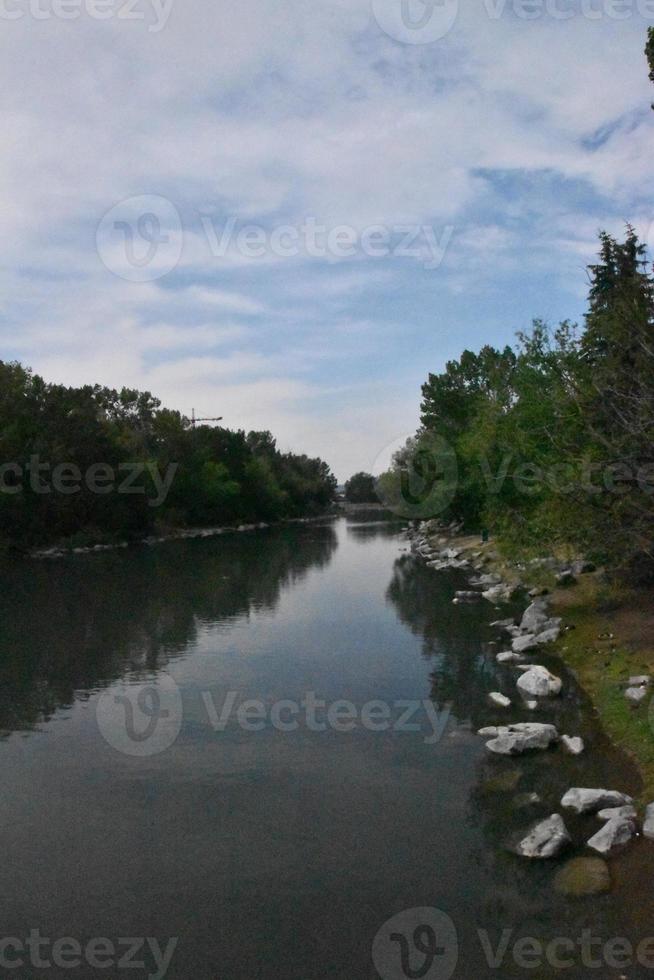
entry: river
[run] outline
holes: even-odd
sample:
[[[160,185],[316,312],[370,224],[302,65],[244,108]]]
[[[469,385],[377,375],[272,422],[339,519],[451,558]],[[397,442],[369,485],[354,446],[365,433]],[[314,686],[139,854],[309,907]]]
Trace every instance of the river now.
[[[2,975],[25,977],[161,976],[194,980],[400,980],[405,975],[437,980],[514,976],[651,977],[651,968],[606,964],[603,944],[620,936],[635,944],[653,933],[654,845],[641,840],[612,862],[613,891],[595,898],[569,899],[553,890],[553,876],[562,863],[519,860],[506,845],[536,819],[555,811],[562,793],[572,784],[638,791],[638,776],[625,757],[607,742],[586,700],[560,662],[543,660],[565,678],[565,695],[538,716],[585,738],[589,750],[577,759],[552,751],[517,760],[490,757],[475,729],[505,717],[486,703],[488,690],[511,690],[511,670],[496,666],[489,622],[500,614],[489,604],[452,605],[454,589],[466,586],[456,574],[430,571],[411,555],[399,523],[361,516],[57,560],[4,565],[0,624],[0,814]],[[602,943],[592,947],[599,967],[583,962],[581,940],[566,971],[534,953],[527,969],[519,937],[580,939],[585,928]],[[600,827],[597,819],[565,817],[577,843]],[[488,963],[505,930],[506,947],[500,966]],[[36,952],[26,941],[34,930],[47,939]],[[543,802],[520,805],[535,791]],[[156,972],[164,950],[171,959]]]

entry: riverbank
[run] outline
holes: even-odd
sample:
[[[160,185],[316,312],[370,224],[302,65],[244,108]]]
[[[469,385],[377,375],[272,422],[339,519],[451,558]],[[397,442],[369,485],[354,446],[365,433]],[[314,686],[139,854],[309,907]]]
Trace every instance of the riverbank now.
[[[457,529],[437,527],[426,536],[435,548],[447,541],[457,554],[453,560],[498,579],[495,597],[487,596],[498,607],[513,594],[547,595],[549,613],[554,617],[561,617],[563,628],[559,638],[548,644],[548,652],[559,656],[576,677],[589,698],[607,735],[634,760],[643,782],[639,803],[648,804],[654,797],[654,716],[650,709],[649,691],[636,703],[624,696],[631,677],[654,676],[654,612],[651,607],[651,596],[643,589],[628,589],[609,581],[604,571],[578,563],[576,574],[570,567],[574,562],[550,559],[519,562],[504,559],[494,541],[482,542],[478,535],[464,536]]]
[[[321,514],[304,517],[291,518],[275,522],[261,522],[231,526],[218,526],[191,528],[170,528],[158,534],[132,540],[107,543],[98,543],[82,546],[63,545],[31,550],[25,553],[24,557],[35,559],[44,559],[68,557],[75,555],[83,555],[125,549],[135,546],[151,546],[174,541],[180,541],[198,538],[208,538],[237,533],[250,532],[288,525],[310,523],[336,517],[335,511],[329,510]]]

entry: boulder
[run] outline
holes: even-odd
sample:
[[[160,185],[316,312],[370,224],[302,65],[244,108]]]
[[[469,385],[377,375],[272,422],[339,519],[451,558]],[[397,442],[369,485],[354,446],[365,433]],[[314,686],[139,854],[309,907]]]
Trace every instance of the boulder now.
[[[464,590],[460,590],[455,592],[455,598],[461,601],[470,601],[474,602],[480,600],[480,594],[475,591]]]
[[[502,580],[500,576],[493,573],[485,573],[470,581],[472,585],[487,588],[496,585],[502,584]]]
[[[572,755],[579,755],[584,751],[585,747],[582,737],[569,736],[565,734],[561,736],[561,744],[565,751]]]
[[[547,608],[545,601],[541,599],[530,604],[525,611],[521,620],[520,625],[521,630],[526,633],[535,633],[544,628],[548,618]]]
[[[575,577],[572,569],[566,569],[557,574],[556,579],[557,584],[562,587],[572,586],[575,582]]]
[[[506,726],[500,726],[496,728],[486,746],[488,750],[496,754],[505,755],[517,755],[528,751],[541,750],[547,749],[550,745],[558,740],[558,733],[554,725],[524,722]],[[485,733],[489,730],[482,729],[479,734]]]
[[[596,815],[600,819],[605,821],[620,817],[627,817],[636,820],[637,814],[635,807],[629,804],[618,807],[612,807],[600,810]]]
[[[651,675],[637,675],[629,678],[628,685],[631,687],[649,686],[651,682]]]
[[[498,653],[496,658],[497,662],[501,664],[506,663],[519,663],[523,659],[521,654],[510,651],[505,651]]]
[[[580,788],[576,787],[568,790],[561,800],[561,805],[574,810],[578,813],[596,813],[605,808],[612,807],[619,807],[633,803],[632,797],[620,792],[601,789]]]
[[[512,642],[512,650],[516,653],[522,653],[531,649],[535,649],[538,645],[535,635],[528,634],[526,635],[520,635],[515,637]]]
[[[577,897],[586,895],[601,894],[610,890],[611,884],[609,869],[607,864],[603,859],[594,857],[578,857],[569,861],[557,871],[554,880],[554,890],[562,894]]]
[[[541,859],[553,857],[559,854],[565,847],[571,843],[571,839],[563,820],[559,814],[553,814],[548,818],[534,825],[526,836],[517,846],[517,853],[522,856],[535,859]]]
[[[643,835],[649,839],[654,839],[654,803],[650,803],[646,808],[645,817],[643,824]]]
[[[541,645],[557,641],[560,635],[560,627],[557,626],[547,629],[542,632],[537,634],[535,638],[537,644]]]
[[[549,590],[545,587],[535,587],[529,590],[528,594],[530,598],[535,598],[544,596],[548,594]]]
[[[602,854],[607,854],[616,848],[625,845],[634,836],[636,829],[634,820],[626,816],[617,816],[607,821],[601,829],[587,842],[589,847]]]
[[[494,706],[503,708],[507,708],[511,706],[511,700],[500,692],[490,692],[488,695],[489,702]]]
[[[508,627],[515,627],[515,620],[511,617],[508,618],[494,621],[490,623],[490,626],[494,628],[504,629]]]
[[[517,686],[521,693],[527,696],[538,697],[546,697],[555,696],[560,693],[562,685],[562,680],[541,665],[533,665],[530,670],[524,672],[517,682]]]
[[[497,584],[482,592],[482,596],[487,600],[494,603],[504,601],[508,601],[512,596],[514,588],[506,584]]]

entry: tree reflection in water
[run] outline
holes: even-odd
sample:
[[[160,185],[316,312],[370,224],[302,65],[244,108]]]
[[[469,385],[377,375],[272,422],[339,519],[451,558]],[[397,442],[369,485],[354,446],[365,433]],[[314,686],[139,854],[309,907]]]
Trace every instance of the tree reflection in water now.
[[[46,562],[28,561],[6,566],[0,601],[0,734],[30,729],[78,697],[121,676],[125,671],[149,673],[161,668],[192,644],[203,624],[232,622],[248,616],[252,610],[275,610],[282,592],[304,577],[310,569],[327,565],[338,543],[330,523],[315,523],[311,528],[290,526],[258,532],[190,540]]]

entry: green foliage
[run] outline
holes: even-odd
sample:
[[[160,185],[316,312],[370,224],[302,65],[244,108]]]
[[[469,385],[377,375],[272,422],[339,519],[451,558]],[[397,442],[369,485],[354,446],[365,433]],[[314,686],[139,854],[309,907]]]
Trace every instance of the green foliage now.
[[[450,361],[442,374],[431,374],[422,389],[421,430],[446,440],[456,455],[459,481],[446,514],[462,520],[473,531],[489,525],[513,550],[548,550],[570,546],[623,565],[644,557],[654,563],[654,279],[646,263],[645,249],[629,225],[623,242],[602,233],[598,261],[590,267],[589,307],[583,331],[566,321],[553,331],[540,321],[535,321],[530,332],[519,335],[516,350],[485,347],[477,354],[466,350],[458,361]],[[396,461],[396,470],[406,466],[406,461]]]
[[[22,547],[63,540],[75,543],[142,536],[158,525],[204,525],[276,520],[319,513],[331,503],[337,482],[323,461],[278,451],[270,432],[244,432],[204,426],[192,427],[180,413],[163,408],[149,392],[93,386],[74,388],[48,384],[18,363],[0,363],[0,540]],[[62,492],[52,479],[56,466],[75,467],[81,476],[74,491]],[[107,467],[116,476],[111,490],[100,492],[88,483],[86,476],[95,466]],[[120,488],[128,472],[135,474],[129,488]],[[44,466],[36,484],[32,478],[36,464]]]
[[[364,472],[358,472],[351,477],[345,484],[345,497],[348,502],[355,503],[374,503],[378,502],[378,497],[375,490],[375,478],[371,474]]]
[[[654,27],[649,27],[645,52],[647,58],[650,71],[649,72],[649,77],[652,82],[654,82]],[[654,108],[653,104],[652,108]]]

